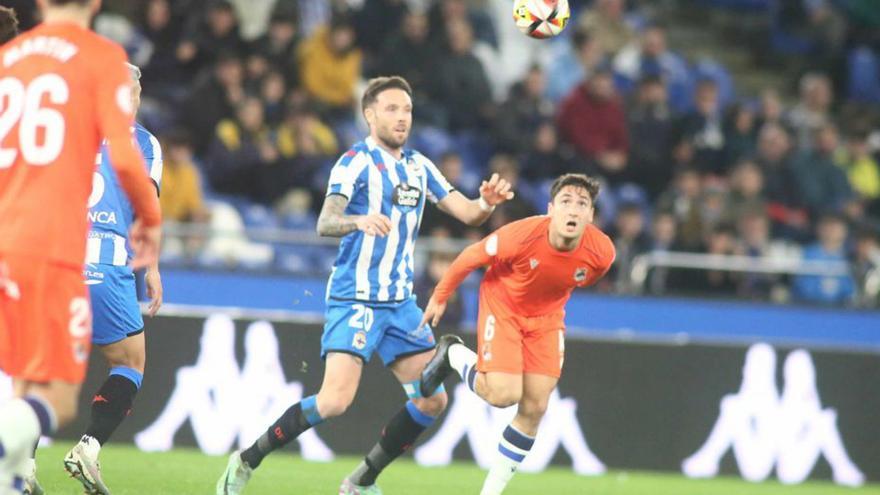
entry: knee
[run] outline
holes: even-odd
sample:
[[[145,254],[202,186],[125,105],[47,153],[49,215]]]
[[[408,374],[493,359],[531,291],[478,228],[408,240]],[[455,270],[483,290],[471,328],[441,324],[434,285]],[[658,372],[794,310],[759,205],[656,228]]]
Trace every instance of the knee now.
[[[317,406],[318,412],[322,418],[326,419],[343,415],[353,401],[353,397],[343,393],[333,393],[322,391],[317,395]]]
[[[53,404],[54,413],[56,417],[57,425],[59,428],[70,423],[75,419],[77,412],[77,397],[75,396],[61,398]]]
[[[520,402],[518,414],[536,425],[540,422],[546,412],[550,398],[536,399],[530,398],[526,398]]]
[[[446,409],[448,402],[448,395],[444,392],[440,392],[426,398],[418,398],[412,400],[416,407],[424,414],[434,417],[438,416]]]
[[[494,389],[489,389],[485,398],[486,401],[491,405],[498,408],[504,408],[512,406],[519,403],[522,397],[522,392],[520,389],[510,388],[496,388]]]

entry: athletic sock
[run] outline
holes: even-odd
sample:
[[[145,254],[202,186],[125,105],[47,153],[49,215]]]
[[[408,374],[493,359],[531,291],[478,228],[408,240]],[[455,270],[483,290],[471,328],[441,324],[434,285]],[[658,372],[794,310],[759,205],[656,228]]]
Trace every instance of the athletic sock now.
[[[504,431],[494,460],[485,481],[480,495],[500,495],[534,444],[534,438],[520,432],[510,424]]]
[[[57,426],[54,411],[47,402],[37,396],[28,396],[22,399],[13,399],[0,406],[0,448],[4,452],[4,457],[26,459],[32,452],[32,448],[42,435],[53,435]]]
[[[454,344],[449,347],[448,354],[449,362],[452,367],[461,377],[464,383],[473,391],[475,386],[476,369],[477,357],[476,353],[465,346],[460,344]]]
[[[94,396],[92,401],[90,421],[84,435],[93,438],[101,445],[105,444],[124,419],[130,413],[133,401],[141,385],[143,376],[139,371],[127,367],[114,367],[105,381]]]
[[[241,459],[251,467],[255,469],[269,453],[287,444],[312,427],[322,423],[323,419],[318,412],[316,402],[316,396],[312,395],[287,409],[276,422],[271,425],[264,434],[260,436],[254,444],[241,453]]]
[[[420,434],[432,424],[436,418],[420,411],[413,402],[408,401],[405,406],[395,415],[383,429],[379,442],[375,445],[357,468],[347,477],[351,482],[360,486],[369,486],[375,484],[376,479],[383,469],[412,446]]]

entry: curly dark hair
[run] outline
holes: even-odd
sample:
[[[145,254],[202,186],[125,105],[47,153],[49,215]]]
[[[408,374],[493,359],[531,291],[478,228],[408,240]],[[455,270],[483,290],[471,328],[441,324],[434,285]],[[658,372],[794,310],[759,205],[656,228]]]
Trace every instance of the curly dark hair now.
[[[18,32],[18,19],[14,9],[7,7],[0,6],[0,46],[17,36]]]

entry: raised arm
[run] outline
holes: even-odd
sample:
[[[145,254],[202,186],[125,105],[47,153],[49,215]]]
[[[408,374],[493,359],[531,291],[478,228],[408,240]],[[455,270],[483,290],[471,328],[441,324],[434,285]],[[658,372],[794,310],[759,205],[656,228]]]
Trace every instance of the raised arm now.
[[[479,226],[485,222],[498,204],[513,198],[514,194],[509,183],[505,180],[500,178],[498,174],[493,174],[489,181],[483,181],[480,188],[480,196],[476,199],[469,199],[459,192],[454,190],[437,203],[438,208],[444,212],[471,226]]]
[[[379,214],[363,215],[346,215],[345,210],[350,200],[341,194],[331,194],[326,197],[317,222],[317,232],[320,236],[333,237],[341,237],[360,229],[367,234],[383,237],[389,233],[392,227],[390,219],[384,215]]]

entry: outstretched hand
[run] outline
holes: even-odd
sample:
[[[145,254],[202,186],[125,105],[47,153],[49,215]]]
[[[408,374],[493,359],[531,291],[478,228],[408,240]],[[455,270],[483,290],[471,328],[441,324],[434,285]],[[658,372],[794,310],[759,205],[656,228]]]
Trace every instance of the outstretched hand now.
[[[482,181],[479,192],[484,201],[491,206],[495,206],[513,198],[515,193],[511,189],[511,184],[506,180],[502,178],[495,172],[488,181]]]
[[[418,328],[422,328],[430,321],[432,327],[436,327],[444,314],[447,306],[447,303],[438,303],[434,297],[431,297],[424,311],[424,315]]]

